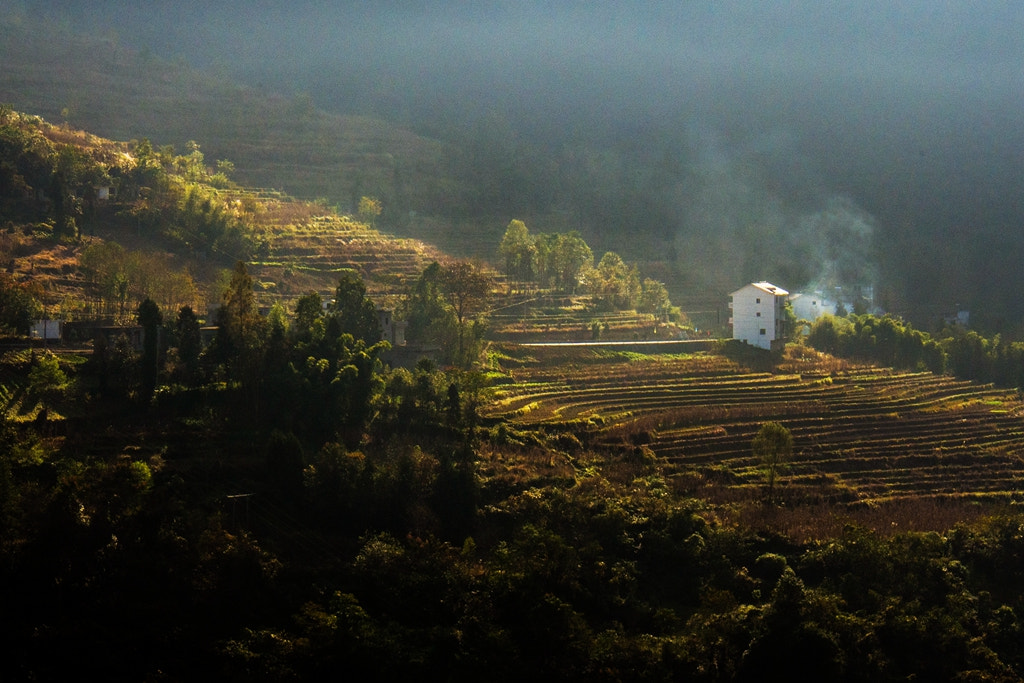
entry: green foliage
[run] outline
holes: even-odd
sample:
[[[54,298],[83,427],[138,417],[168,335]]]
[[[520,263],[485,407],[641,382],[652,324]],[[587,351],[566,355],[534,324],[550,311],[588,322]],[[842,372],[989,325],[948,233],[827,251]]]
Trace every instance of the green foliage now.
[[[456,363],[461,367],[468,367],[477,356],[482,335],[481,321],[470,321],[470,316],[478,312],[484,307],[491,292],[492,281],[489,275],[480,267],[468,261],[455,261],[442,266],[439,273],[439,290],[444,293],[455,317],[457,326],[457,344],[454,355]]]
[[[63,387],[67,384],[68,378],[61,367],[57,357],[52,353],[47,351],[40,355],[34,357],[28,379],[28,387],[31,395],[41,398],[54,396]]]
[[[369,344],[373,344],[381,340],[382,333],[374,302],[367,296],[365,284],[354,270],[344,270],[339,277],[334,302],[329,312],[327,325],[334,335],[348,334],[357,340],[361,340]],[[310,315],[307,309],[306,316]]]
[[[299,298],[296,304],[295,319],[293,330],[296,337],[302,340],[309,340],[313,333],[313,326],[323,315],[323,303],[319,292],[312,291]]]
[[[524,222],[514,218],[508,225],[498,248],[498,254],[504,263],[505,273],[511,289],[515,283],[524,283],[534,281],[537,270],[538,250],[533,238]]]
[[[457,325],[454,313],[445,300],[442,284],[442,268],[438,262],[433,262],[425,268],[416,282],[405,304],[404,316],[408,323],[406,333],[407,339],[415,343],[428,344],[437,344],[444,347],[449,347],[457,335]]]
[[[927,370],[938,373],[949,371],[959,378],[1018,388],[1024,387],[1024,343],[1009,341],[999,336],[985,338],[976,331],[955,327],[945,329],[936,338],[914,329],[910,325],[889,316],[880,317],[861,315],[844,318],[825,316],[814,323],[807,341],[812,347],[838,356],[865,359],[898,368]]]
[[[793,455],[793,437],[789,430],[777,422],[768,422],[763,424],[754,438],[751,445],[753,456],[760,463],[764,470],[766,480],[767,498],[770,502],[773,498],[775,485],[779,473]]]
[[[200,355],[202,350],[201,334],[199,320],[191,307],[185,306],[179,309],[174,328],[174,334],[178,359],[181,365],[177,372],[177,379],[187,384],[193,384],[198,379]]]
[[[29,283],[23,283],[16,281],[7,272],[0,272],[0,333],[28,335],[33,322],[41,317],[43,308],[37,297],[41,293]]]
[[[258,376],[257,367],[261,359],[267,328],[266,322],[259,314],[256,304],[253,280],[244,262],[238,261],[233,269],[230,281],[222,296],[222,303],[217,313],[218,330],[213,348],[208,350],[209,356],[218,362],[233,367],[237,378],[243,381],[250,381]]]
[[[142,394],[141,398],[143,402],[147,402],[151,398],[156,387],[159,372],[160,354],[160,330],[163,320],[162,315],[156,303],[147,298],[139,306],[137,312],[137,322],[143,329],[143,345],[141,361]]]

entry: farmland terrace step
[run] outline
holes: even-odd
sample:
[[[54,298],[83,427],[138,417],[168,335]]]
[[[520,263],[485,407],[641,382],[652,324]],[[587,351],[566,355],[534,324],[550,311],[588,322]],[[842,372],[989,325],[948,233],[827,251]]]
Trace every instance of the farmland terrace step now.
[[[1024,433],[1018,420],[995,419],[987,422],[979,420],[968,424],[950,424],[935,420],[880,426],[874,423],[850,424],[840,430],[816,431],[790,428],[796,446],[804,452],[831,452],[875,450],[880,451],[926,447],[936,449],[970,446],[988,446],[1024,443]],[[749,422],[744,424],[722,423],[722,433],[679,434],[659,433],[655,442],[656,448],[666,453],[688,452],[699,453],[706,451],[723,452],[735,444],[750,443],[760,426],[759,422]]]

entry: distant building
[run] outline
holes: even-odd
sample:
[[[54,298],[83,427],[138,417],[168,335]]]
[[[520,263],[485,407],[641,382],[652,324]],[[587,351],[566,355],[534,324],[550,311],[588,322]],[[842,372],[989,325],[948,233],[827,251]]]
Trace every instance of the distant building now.
[[[407,321],[395,321],[392,311],[380,308],[376,309],[379,324],[382,332],[381,339],[390,343],[392,347],[399,346],[403,346],[406,344],[405,333],[407,325]]]
[[[955,315],[949,315],[944,317],[945,324],[951,326],[957,326],[965,328],[970,328],[970,312],[967,310],[958,310]]]
[[[732,312],[730,320],[733,330],[733,338],[763,349],[772,350],[780,347],[784,342],[786,332],[785,305],[789,292],[767,282],[758,282],[749,284],[731,294],[730,308]]]
[[[136,325],[100,325],[92,328],[92,331],[94,340],[102,337],[109,347],[113,347],[122,336],[126,341],[130,348],[137,352],[142,350],[144,339],[144,327]]]
[[[53,340],[59,341],[62,339],[63,327],[63,321],[59,320],[36,320],[31,325],[29,335],[32,339]]]
[[[797,319],[813,322],[823,315],[836,315],[838,308],[837,303],[827,298],[820,292],[800,292],[789,295],[789,300]]]

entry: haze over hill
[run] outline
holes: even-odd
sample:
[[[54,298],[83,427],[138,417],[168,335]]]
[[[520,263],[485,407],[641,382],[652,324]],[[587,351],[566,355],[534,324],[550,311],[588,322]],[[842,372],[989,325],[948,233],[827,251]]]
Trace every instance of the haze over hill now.
[[[1024,177],[1024,125],[1018,116],[1024,95],[1024,59],[1016,42],[1024,8],[1004,3],[859,2],[825,6],[804,0],[779,3],[566,3],[552,7],[545,3],[248,3],[246,13],[193,2],[141,6],[113,1],[99,14],[89,2],[22,2],[13,10],[29,17],[53,17],[76,30],[111,36],[121,45],[186,62],[291,97],[307,93],[311,103],[331,112],[387,119],[446,144],[430,201],[395,193],[391,206],[437,215],[454,224],[499,231],[511,216],[527,217],[538,230],[577,226],[597,247],[669,258],[677,287],[718,296],[747,279],[774,278],[792,289],[834,277],[839,285],[875,283],[880,305],[925,324],[965,306],[981,325],[1017,332],[1024,304],[1015,293],[1024,287],[1021,182]]]

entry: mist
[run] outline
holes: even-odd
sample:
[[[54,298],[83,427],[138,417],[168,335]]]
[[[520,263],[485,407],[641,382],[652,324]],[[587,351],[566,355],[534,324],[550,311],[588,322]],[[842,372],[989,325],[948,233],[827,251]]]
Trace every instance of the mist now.
[[[1022,290],[1024,143],[1024,54],[1018,43],[1024,5],[1004,2],[867,1],[824,4],[810,0],[768,3],[728,2],[559,3],[523,2],[250,2],[243,11],[204,3],[105,3],[101,19],[91,2],[22,2],[28,13],[62,17],[78,28],[107,32],[113,15],[120,43],[188,62],[272,91],[309,94],[324,110],[386,118],[429,136],[467,146],[482,123],[497,118],[520,143],[517,153],[534,155],[555,172],[530,186],[551,185],[543,194],[495,181],[506,195],[496,214],[537,214],[571,205],[585,230],[603,245],[637,234],[670,244],[682,283],[727,292],[745,279],[782,278],[786,287],[810,285],[832,276],[875,278],[881,306],[898,313],[927,320],[969,305],[994,322],[1024,315],[1024,306],[1006,292]],[[589,194],[582,189],[598,174],[631,189]],[[592,170],[597,158],[611,159],[607,168]],[[589,168],[573,185],[571,172]]]

